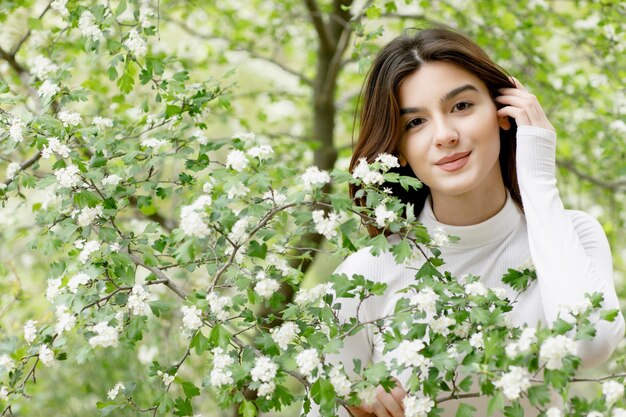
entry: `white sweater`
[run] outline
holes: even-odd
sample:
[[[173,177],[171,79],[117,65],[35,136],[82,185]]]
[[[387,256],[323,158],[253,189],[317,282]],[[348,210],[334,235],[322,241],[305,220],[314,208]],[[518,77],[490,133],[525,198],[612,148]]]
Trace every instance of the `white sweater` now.
[[[450,271],[457,278],[468,272],[479,276],[486,287],[500,287],[506,289],[509,299],[513,300],[519,294],[502,282],[501,278],[509,268],[517,268],[532,258],[538,277],[519,297],[509,315],[514,325],[545,323],[552,323],[557,317],[560,305],[571,305],[583,302],[585,293],[602,292],[605,298],[604,309],[619,308],[619,302],[614,289],[611,252],[606,237],[599,223],[591,216],[583,212],[564,209],[556,186],[555,169],[556,135],[549,130],[521,125],[517,131],[517,166],[518,178],[525,214],[520,211],[509,196],[502,210],[491,218],[479,224],[468,226],[450,226],[439,223],[433,213],[429,198],[418,219],[431,231],[436,227],[443,227],[447,234],[460,237],[459,241],[442,247],[442,257],[446,263],[438,269]],[[375,258],[367,248],[350,255],[339,267],[335,273],[360,274],[370,280],[388,283],[386,295],[367,299],[359,310],[359,321],[368,321],[392,314],[396,302],[401,295],[395,292],[414,282],[414,276],[422,261],[399,265],[390,253],[384,253]],[[624,319],[620,313],[614,322],[600,321],[596,328],[597,334],[592,341],[578,342],[578,352],[585,367],[601,363],[608,358],[624,334]],[[348,374],[352,374],[354,358],[359,358],[363,365],[384,360],[383,343],[380,337],[369,328],[347,339],[341,352],[328,358],[333,363],[342,362]],[[353,299],[340,299],[342,306],[339,316],[342,321],[356,315],[357,302]],[[439,406],[445,409],[443,416],[453,416],[458,407],[458,401],[448,401]],[[462,401],[472,404],[478,408],[478,416],[484,414],[488,400],[483,398]],[[397,375],[404,385],[409,373]],[[340,416],[348,416],[347,412],[341,408]],[[526,404],[527,413],[533,414]]]

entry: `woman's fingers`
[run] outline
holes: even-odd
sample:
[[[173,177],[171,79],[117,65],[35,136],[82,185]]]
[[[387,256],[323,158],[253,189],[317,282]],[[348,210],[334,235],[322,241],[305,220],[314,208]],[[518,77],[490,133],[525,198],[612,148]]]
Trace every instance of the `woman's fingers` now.
[[[377,389],[377,398],[378,402],[382,405],[387,413],[392,417],[404,417],[404,414],[401,401],[399,402],[392,393],[387,393],[380,385]]]
[[[500,117],[508,116],[514,118],[517,125],[520,126],[527,125],[531,125],[530,121],[528,118],[526,113],[521,109],[516,107],[511,106],[507,106],[497,110],[497,116]]]
[[[494,99],[499,103],[509,105],[498,110],[498,117],[509,116],[514,118],[518,126],[526,125],[539,127],[555,131],[548,119],[536,96],[532,94],[515,78],[511,78],[517,88],[504,88],[497,90],[501,94]]]

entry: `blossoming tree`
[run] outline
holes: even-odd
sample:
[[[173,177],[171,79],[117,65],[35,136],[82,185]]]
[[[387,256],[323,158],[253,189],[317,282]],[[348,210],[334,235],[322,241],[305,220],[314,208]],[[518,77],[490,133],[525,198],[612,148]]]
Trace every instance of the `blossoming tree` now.
[[[484,288],[477,276],[454,277],[444,272],[438,247],[453,239],[440,229],[430,236],[411,214],[412,209],[389,194],[386,184],[395,183],[407,189],[420,187],[419,181],[395,174],[396,158],[382,153],[371,165],[362,160],[352,174],[326,166],[309,166],[310,144],[292,139],[298,132],[251,133],[246,108],[237,109],[240,88],[232,84],[228,64],[207,78],[207,66],[198,71],[188,50],[164,50],[165,36],[175,36],[182,19],[194,20],[183,5],[120,0],[95,2],[54,0],[50,2],[13,2],[0,17],[25,23],[9,47],[1,47],[0,144],[6,177],[0,184],[0,196],[11,217],[3,232],[4,248],[31,254],[37,260],[3,258],[2,275],[44,277],[43,294],[25,308],[26,284],[3,301],[7,318],[0,346],[0,400],[2,415],[37,414],[37,404],[63,388],[53,376],[73,367],[75,379],[96,397],[90,400],[102,415],[200,415],[216,404],[249,417],[268,411],[308,412],[313,404],[324,415],[333,415],[340,408],[372,400],[378,386],[390,389],[399,370],[412,370],[403,407],[407,417],[436,415],[447,400],[489,396],[489,411],[521,416],[520,400],[526,399],[543,415],[626,415],[623,373],[590,380],[596,385],[585,399],[569,392],[579,382],[577,344],[594,337],[597,320],[614,320],[618,311],[604,311],[600,294],[589,294],[584,305],[569,306],[552,326],[513,328],[506,319],[513,303],[500,288]],[[342,258],[364,247],[375,253],[390,252],[399,263],[416,266],[415,283],[407,287],[392,316],[365,323],[338,317],[341,303],[362,301],[386,293],[387,285],[359,276],[333,275],[316,286],[302,287],[303,263],[310,261],[312,251],[302,247],[302,235],[323,235],[328,245],[313,251],[329,251]],[[328,65],[364,63],[382,29],[365,27],[387,18],[408,19],[402,4],[369,2],[357,9],[348,2],[340,26],[350,28],[340,47],[347,51],[352,31],[358,36],[352,59],[338,54]],[[339,350],[347,336],[370,329],[380,334],[393,360],[383,363],[355,363],[351,370],[333,366],[325,357]],[[415,4],[408,11],[443,20],[449,15],[462,24],[468,18],[458,4],[445,2],[437,9]],[[531,264],[509,270],[502,283],[523,292],[536,278]],[[561,164],[576,176],[616,192],[624,184],[587,175],[567,157]],[[324,6],[308,0],[303,5],[318,34],[325,33]],[[624,140],[623,123],[611,122],[611,130],[622,139],[601,143],[607,159],[615,157],[610,151]],[[372,225],[402,237],[392,244],[382,235],[369,239],[360,225]],[[360,185],[365,207],[355,206],[345,191],[348,184]],[[549,407],[550,391],[564,397],[563,408]],[[474,407],[461,403],[457,416],[475,415]],[[331,96],[324,111],[335,111],[334,90],[322,85]],[[502,5],[480,19],[507,16]],[[233,9],[206,8],[229,20]],[[617,42],[619,31],[606,29],[608,42]],[[537,14],[549,6],[536,1],[529,6]],[[298,11],[290,2],[276,2],[286,12]],[[614,79],[597,80],[599,88],[610,88]],[[293,40],[293,25],[279,33]],[[296,296],[286,300],[281,290],[288,287]],[[564,73],[559,80],[576,81],[575,74]],[[273,23],[272,9],[260,12]],[[589,30],[589,21],[579,21],[580,30]],[[243,27],[240,38],[253,39]]]

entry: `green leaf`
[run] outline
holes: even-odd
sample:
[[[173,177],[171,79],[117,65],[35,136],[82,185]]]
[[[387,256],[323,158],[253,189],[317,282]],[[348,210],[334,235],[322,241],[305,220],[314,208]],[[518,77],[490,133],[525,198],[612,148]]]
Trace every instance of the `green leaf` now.
[[[526,269],[520,272],[520,271],[510,268],[507,272],[502,278],[502,281],[507,284],[516,291],[521,292],[527,289],[531,282],[537,279],[536,272]]]
[[[254,257],[262,259],[265,259],[268,247],[265,243],[260,244],[255,240],[249,242],[248,252],[247,252],[250,257]]]
[[[210,333],[209,338],[212,347],[226,347],[230,340],[231,334],[224,327],[217,323]]]
[[[313,399],[316,403],[320,405],[320,410],[323,414],[327,414],[331,410],[334,408],[336,396],[333,386],[330,382],[323,378],[319,378],[311,387],[311,395]]]
[[[612,310],[608,310],[602,311],[600,315],[601,319],[609,322],[613,322],[618,315],[620,311],[619,309],[610,309]]]
[[[134,84],[134,77],[126,71],[120,76],[120,77],[117,81],[117,85],[124,94],[127,94],[131,92],[133,88]]]
[[[528,388],[528,396],[530,401],[532,405],[538,408],[549,403],[551,399],[550,394],[548,387],[541,385],[536,385]]]
[[[181,384],[185,393],[186,396],[190,398],[200,395],[200,389],[193,384],[193,383],[186,381]]]
[[[415,278],[418,279],[425,277],[443,277],[443,276],[433,265],[430,261],[425,261],[421,268],[419,270],[416,274]]]
[[[195,349],[196,355],[200,355],[209,349],[209,339],[203,335],[202,331],[198,331],[193,337],[190,343],[190,348]]]
[[[397,263],[402,263],[406,259],[410,257],[412,253],[412,249],[408,241],[403,240],[392,247],[392,252]]]
[[[501,411],[504,407],[504,402],[503,395],[501,391],[498,391],[489,401],[487,408],[487,416],[491,416],[494,412],[499,411]]]
[[[255,417],[257,413],[257,411],[256,407],[253,402],[248,400],[244,400],[239,408],[239,415],[243,417]]]
[[[504,407],[504,415],[507,417],[524,417],[524,413],[523,409],[519,403],[514,403],[514,404]]]
[[[476,408],[468,404],[464,403],[460,403],[456,413],[455,416],[458,417],[472,417],[477,410]]]
[[[180,397],[176,399],[175,404],[175,410],[174,414],[178,416],[191,416],[193,413],[193,409],[189,398],[184,399]]]

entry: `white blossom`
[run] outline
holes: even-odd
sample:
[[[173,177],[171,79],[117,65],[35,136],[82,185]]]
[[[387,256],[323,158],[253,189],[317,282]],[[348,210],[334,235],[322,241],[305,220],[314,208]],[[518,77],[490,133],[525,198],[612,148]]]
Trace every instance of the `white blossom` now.
[[[112,252],[116,252],[117,254],[121,248],[120,244],[117,242],[116,242],[109,245],[109,250]]]
[[[165,386],[169,386],[174,380],[176,375],[170,375],[169,373],[159,370],[158,372],[157,370],[157,375],[161,377],[162,381]]]
[[[368,405],[372,405],[376,400],[376,387],[369,387],[365,389],[363,389],[357,393],[358,398],[365,404]]]
[[[402,401],[403,402],[404,414],[405,417],[427,417],[428,413],[431,411],[435,404],[431,398],[427,396],[420,398],[411,395],[407,395]]]
[[[184,234],[191,236],[195,236],[200,238],[204,238],[210,235],[211,232],[207,224],[203,220],[203,216],[198,210],[204,207],[195,203],[191,205],[182,207],[181,212],[181,218],[180,227]],[[210,200],[210,196],[208,196]]]
[[[6,354],[2,354],[1,356],[0,354],[0,369],[2,369],[7,373],[14,369],[15,367],[15,363],[11,358],[10,356]]]
[[[245,197],[250,191],[250,189],[242,183],[238,183],[229,188],[227,195],[228,199],[232,199],[240,197]]]
[[[300,331],[299,327],[293,322],[288,321],[284,323],[279,327],[271,329],[271,337],[281,350],[286,350],[288,346],[296,337]]]
[[[626,409],[615,407],[612,411],[612,417],[626,417]]]
[[[6,172],[6,178],[12,180],[21,169],[21,164],[16,162],[11,162],[7,167]]]
[[[218,388],[222,386],[228,386],[233,384],[232,371],[221,368],[217,368],[212,369],[209,377],[211,386]]]
[[[80,124],[82,120],[82,118],[79,113],[75,112],[71,112],[64,109],[65,110],[61,110],[58,114],[58,118],[62,121],[64,127],[72,126],[76,126]]]
[[[115,400],[116,396],[117,397],[120,390],[124,390],[125,388],[124,384],[122,382],[118,382],[110,391],[108,391],[107,397],[111,400]]]
[[[321,366],[321,362],[318,353],[316,349],[305,349],[297,355],[296,359],[296,363],[301,373],[310,381],[313,379],[313,372]]]
[[[31,344],[35,339],[37,334],[37,330],[36,327],[37,321],[32,320],[28,320],[25,324],[23,328],[24,336],[24,338],[28,344]]]
[[[532,344],[536,342],[536,328],[532,327],[528,327],[523,330],[521,335],[518,341],[509,343],[505,348],[505,352],[508,357],[512,359],[521,354],[528,353],[530,349]]]
[[[487,290],[483,284],[478,281],[470,283],[468,283],[465,287],[465,292],[466,292],[468,296],[484,296],[487,294]]]
[[[623,383],[620,383],[616,381],[607,381],[602,384],[602,392],[606,399],[607,403],[611,404],[623,398],[625,393],[624,387]]]
[[[40,361],[45,365],[43,366],[51,366],[54,360],[54,353],[46,344],[40,345],[39,356]]]
[[[377,157],[375,161],[380,163],[383,170],[383,171],[387,171],[392,168],[396,168],[400,167],[399,162],[397,157],[393,155],[385,153],[380,153]]]
[[[254,290],[260,297],[265,298],[270,298],[280,288],[280,284],[275,279],[267,278],[257,282],[254,288]]]
[[[378,228],[383,228],[389,224],[397,219],[397,214],[392,211],[387,209],[385,203],[383,202],[376,207],[374,214]]]
[[[91,254],[99,250],[101,245],[100,242],[93,240],[86,242],[83,249],[79,255],[79,259],[83,264],[87,263]]]
[[[436,304],[439,299],[439,297],[431,288],[427,287],[422,289],[416,294],[412,295],[409,300],[410,305],[417,306],[419,310],[424,312],[428,314],[434,314],[436,311]]]
[[[322,283],[324,284],[319,284],[310,289],[305,289],[301,288],[297,293],[294,298],[295,303],[301,306],[306,304],[313,303],[321,299],[323,296],[332,291],[332,284],[328,283]]]
[[[190,306],[181,306],[180,310],[183,314],[183,328],[191,332],[195,331],[202,326],[202,317],[201,319],[202,310],[199,309],[194,305]]]
[[[51,4],[50,5],[51,8],[59,12],[62,16],[66,17],[69,16],[69,12],[66,6],[67,2],[67,0],[53,0]]]
[[[445,231],[442,227],[436,227],[433,231],[431,242],[433,246],[439,247],[447,245],[450,241],[448,236]]]
[[[327,171],[321,170],[318,167],[314,166],[308,168],[301,177],[301,179],[304,185],[305,189],[310,190],[314,188],[320,187],[327,183],[331,182],[331,177]]]
[[[249,162],[244,152],[235,148],[234,150],[231,150],[227,156],[226,167],[233,169],[236,171],[240,172],[248,166]]]
[[[149,138],[141,141],[141,145],[148,148],[152,148],[155,152],[162,146],[166,145],[167,143],[166,141],[157,139],[155,138]]]
[[[77,222],[79,226],[84,227],[91,225],[97,218],[103,216],[103,207],[100,205],[96,205],[98,206],[92,208],[88,207],[83,208],[77,218]]]
[[[254,368],[251,370],[250,374],[253,381],[258,381],[267,383],[272,381],[275,377],[278,370],[278,365],[272,361],[269,357],[263,356],[259,356],[256,360]]]
[[[474,334],[470,337],[470,342],[469,340],[470,345],[476,349],[484,349],[484,343],[482,331]]]
[[[148,302],[150,295],[141,284],[135,284],[128,298],[127,304],[127,308],[135,315],[140,316],[147,316],[150,311],[150,307]]]
[[[519,266],[518,266],[517,270],[522,271],[527,270],[531,271],[535,271],[535,267],[533,261],[531,257],[529,257]]]
[[[150,7],[146,5],[142,5],[140,8],[139,13],[139,17],[138,19],[142,27],[145,28],[151,26],[151,24],[149,20],[150,17],[155,15],[155,10]]]
[[[262,383],[259,387],[257,391],[258,396],[263,397],[267,399],[271,399],[271,395],[275,390],[276,386],[274,381],[269,381],[271,382]]]
[[[20,143],[23,141],[23,130],[25,126],[24,122],[20,118],[14,117],[10,122],[9,135],[15,142]]]
[[[399,367],[421,367],[429,364],[429,360],[419,353],[426,345],[420,340],[404,340],[390,353],[390,357],[394,357]]]
[[[206,299],[209,305],[209,309],[216,317],[220,322],[226,319],[228,314],[227,309],[228,307],[232,306],[232,300],[229,298],[224,296],[220,296],[213,292],[212,292],[207,295]]]
[[[87,274],[83,272],[79,272],[73,276],[72,277],[68,283],[67,286],[71,293],[76,294],[79,285],[84,285],[88,283],[91,279],[91,277]]]
[[[85,9],[82,13],[79,19],[78,28],[82,35],[93,40],[93,41],[97,41],[103,38],[103,34],[99,27],[96,24],[96,20],[94,15]]]
[[[585,416],[588,417],[604,417],[604,414],[602,412],[596,411],[591,411]]]
[[[320,234],[324,235],[326,239],[331,239],[337,235],[337,229],[339,225],[339,216],[335,213],[329,213],[326,218],[325,214],[323,210],[315,210],[312,214],[312,218],[316,227],[316,231]]]
[[[255,141],[256,137],[254,133],[250,132],[237,132],[232,135],[233,140],[234,139],[239,139],[243,141],[244,142],[250,143]]]
[[[76,316],[68,310],[66,306],[62,305],[57,307],[55,314],[57,318],[57,322],[55,326],[55,331],[59,336],[65,331],[69,331],[75,326],[76,322]]]
[[[30,69],[35,76],[43,81],[50,74],[55,72],[60,68],[49,59],[41,55],[39,55],[28,61],[29,63]]]
[[[494,386],[501,389],[505,397],[510,400],[517,400],[523,392],[524,393],[531,385],[529,372],[524,368],[516,366],[511,366],[509,372],[502,375],[500,379],[494,382]]]
[[[494,294],[496,297],[502,300],[506,299],[507,297],[507,291],[505,288],[499,287],[493,287],[489,289],[494,293]]]
[[[379,172],[374,170],[370,170],[370,168],[365,157],[359,158],[359,163],[354,169],[352,174],[353,178],[357,179],[361,179],[363,183],[367,185],[376,184],[380,185],[384,183],[384,179],[383,175]]]
[[[560,409],[555,407],[552,407],[546,411],[546,417],[562,417],[562,413]]]
[[[158,354],[158,348],[155,346],[151,346],[141,345],[138,350],[137,357],[140,363],[145,364],[150,364]]]
[[[204,132],[203,131],[198,129],[192,135],[197,141],[198,143],[202,145],[206,145],[208,143],[208,139]]]
[[[108,175],[102,179],[102,185],[105,186],[116,186],[119,184],[122,179],[121,177],[115,174],[110,174],[112,175]]]
[[[255,157],[261,160],[268,159],[274,152],[273,148],[269,145],[261,145],[249,149],[247,152],[251,157]]]
[[[49,80],[44,80],[42,84],[40,86],[38,90],[38,94],[41,98],[46,99],[50,99],[60,91],[60,87],[58,85],[54,83]]]
[[[9,395],[9,392],[6,386],[1,386],[0,391],[0,400],[7,400]]]
[[[147,44],[145,40],[141,37],[137,31],[133,29],[129,33],[127,38],[124,42],[124,45],[128,48],[131,53],[137,57],[144,56],[147,52]]]
[[[562,359],[567,355],[577,355],[577,350],[576,343],[571,338],[564,335],[557,335],[546,339],[541,346],[539,355],[541,365],[545,364],[546,368],[552,370],[557,370],[562,368]]]
[[[70,148],[66,145],[61,143],[59,139],[52,137],[47,138],[48,144],[43,147],[42,152],[42,158],[49,159],[54,152],[59,155],[63,158],[69,158]]]
[[[246,229],[249,223],[250,219],[249,217],[243,217],[236,222],[233,226],[228,236],[231,242],[236,245],[244,242],[250,236],[246,233]]]
[[[95,325],[90,327],[90,330],[97,334],[89,339],[89,344],[93,347],[101,346],[104,347],[116,347],[118,344],[118,332],[116,328],[109,326],[106,321],[101,321]]]
[[[351,384],[349,380],[343,371],[343,367],[341,364],[339,367],[335,366],[330,370],[329,377],[330,381],[339,397],[347,398],[351,392]]]
[[[267,255],[265,260],[268,266],[273,266],[280,271],[283,276],[288,276],[291,272],[291,268],[288,263],[284,258],[280,257],[273,253]]]
[[[99,117],[101,116],[97,116],[93,119],[92,123],[100,129],[113,127],[113,120],[109,118]]]
[[[442,316],[438,318],[433,320],[432,320],[430,324],[430,328],[435,332],[440,334],[444,336],[448,335],[450,332],[449,327],[455,324],[455,320],[446,316]]]
[[[275,190],[271,190],[266,192],[262,196],[264,200],[271,200],[278,206],[280,206],[286,203],[287,199],[285,195],[280,193]]]
[[[74,165],[70,164],[65,168],[60,168],[55,171],[55,175],[59,184],[59,187],[64,188],[71,188],[77,186],[81,179],[79,173],[79,169]]]

